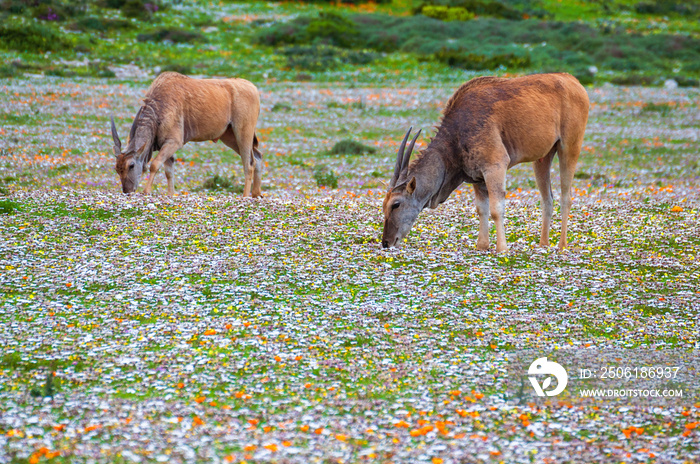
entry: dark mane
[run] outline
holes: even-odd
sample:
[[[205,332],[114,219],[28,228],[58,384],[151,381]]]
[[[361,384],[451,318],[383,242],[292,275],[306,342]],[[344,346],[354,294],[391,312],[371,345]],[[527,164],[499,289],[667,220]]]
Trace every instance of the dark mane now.
[[[454,93],[447,102],[442,114],[443,118],[450,112],[457,101],[468,91],[480,86],[494,84],[492,83],[505,80],[504,78],[489,76],[483,76],[472,79],[461,85]]]
[[[148,149],[148,153],[146,157],[146,162],[150,161],[153,151],[158,151],[160,148],[157,137],[159,121],[160,105],[158,101],[150,98],[145,98],[144,103],[139,110],[132,124],[129,135],[129,145],[131,145],[135,139],[136,133],[138,129],[146,129],[151,135],[153,141],[152,145]]]

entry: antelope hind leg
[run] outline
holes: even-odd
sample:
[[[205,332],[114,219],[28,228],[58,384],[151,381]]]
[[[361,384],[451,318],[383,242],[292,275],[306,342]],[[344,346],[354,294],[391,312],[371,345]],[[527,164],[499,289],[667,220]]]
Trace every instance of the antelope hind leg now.
[[[243,135],[240,130],[230,128],[221,136],[220,140],[241,156],[245,176],[243,197],[251,196],[251,188],[253,184],[253,179],[255,171],[255,167],[253,163],[254,159],[252,152],[253,134],[250,134],[250,143],[246,145],[245,141],[242,141]],[[249,146],[249,150],[241,150],[240,147],[244,147]]]
[[[495,223],[497,237],[496,244],[496,249],[497,253],[503,252],[507,251],[504,223],[505,195],[505,186],[506,166],[493,169],[485,173],[484,178],[488,192],[490,213]]]
[[[489,221],[488,217],[489,213],[489,197],[485,182],[484,183],[473,184],[475,199],[476,210],[479,218],[479,233],[476,245],[476,250],[488,250],[489,246]]]
[[[572,205],[571,188],[582,141],[582,138],[574,141],[567,146],[563,146],[559,155],[561,187],[561,212],[562,216],[561,223],[561,234],[558,247],[559,251],[563,251],[567,243],[568,220]]]
[[[535,161],[533,165],[535,175],[536,183],[541,195],[542,201],[542,221],[540,243],[538,244],[542,247],[549,247],[549,234],[551,227],[553,212],[553,197],[551,187],[551,176],[550,172],[551,164],[557,145],[555,145],[547,156]]]

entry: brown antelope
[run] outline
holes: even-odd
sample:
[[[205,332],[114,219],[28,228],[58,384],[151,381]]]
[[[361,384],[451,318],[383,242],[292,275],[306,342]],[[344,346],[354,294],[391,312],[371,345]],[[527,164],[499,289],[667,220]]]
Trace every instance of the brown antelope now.
[[[384,223],[382,244],[385,248],[399,245],[411,228],[420,212],[426,207],[435,208],[446,200],[453,190],[464,182],[473,184],[480,226],[476,248],[483,251],[489,247],[489,212],[495,223],[497,236],[497,253],[507,249],[504,225],[505,182],[507,169],[522,162],[534,162],[535,179],[542,198],[543,217],[540,240],[540,246],[549,247],[549,234],[553,210],[553,198],[550,179],[550,168],[554,153],[558,154],[560,166],[562,223],[559,249],[563,250],[567,242],[567,222],[571,206],[571,186],[588,118],[589,100],[586,91],[572,75],[562,73],[532,75],[515,78],[480,77],[463,84],[448,101],[435,137],[409,166],[409,160],[418,133],[404,154],[410,130],[406,133],[398,152],[394,173],[383,203]]]
[[[258,89],[250,82],[243,79],[193,79],[174,72],[166,72],[159,75],[150,86],[132,125],[126,150],[122,152],[121,144],[113,119],[111,125],[116,161],[116,170],[120,177],[123,193],[133,193],[137,188],[143,172],[150,160],[150,174],[143,192],[150,195],[155,177],[160,167],[164,165],[169,194],[174,195],[173,168],[175,152],[189,141],[221,141],[240,155],[243,163],[245,178],[244,195],[256,197],[261,197],[262,154],[257,150],[258,142],[255,131],[260,105]],[[158,155],[151,161],[153,151],[159,151]]]

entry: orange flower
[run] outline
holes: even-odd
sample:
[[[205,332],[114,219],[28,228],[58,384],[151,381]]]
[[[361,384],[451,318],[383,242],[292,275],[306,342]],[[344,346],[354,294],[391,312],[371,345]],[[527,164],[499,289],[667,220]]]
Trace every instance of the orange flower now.
[[[459,390],[452,390],[454,391],[450,391],[450,394],[454,396],[459,396],[461,395],[461,391]]]
[[[484,398],[484,394],[477,392],[475,393],[474,394],[474,395],[477,400],[482,400],[480,399]]]
[[[292,442],[288,441],[282,441],[282,445],[286,447],[288,447],[292,445]]]
[[[443,464],[444,460],[440,458],[434,457],[433,456],[432,461],[431,459],[432,464]]]
[[[65,424],[59,424],[52,427],[57,431],[61,431],[64,430],[65,426]]]
[[[698,423],[699,422],[692,422],[685,425],[685,427],[686,429],[691,430],[697,427]]]
[[[204,421],[200,418],[198,416],[194,416],[193,421],[193,425],[195,426],[199,426],[204,425]]]
[[[307,432],[309,430],[309,426],[305,424],[300,427],[300,430],[303,432]]]
[[[205,396],[201,396],[196,398],[195,397],[195,402],[199,403],[199,404],[203,403],[206,399],[206,397]]]
[[[257,446],[252,444],[251,445],[247,445],[244,447],[244,451],[248,452],[255,451],[257,448]]]
[[[259,422],[259,420],[257,419],[248,419],[248,423],[253,426],[256,426]]]
[[[210,329],[204,332],[205,337],[206,336],[210,335],[214,335],[216,334],[216,330],[212,329]]]
[[[277,356],[274,356],[275,361],[280,362],[282,361],[282,358],[276,355]]]
[[[177,388],[180,389],[184,388],[185,384],[183,382],[179,382],[177,385]]]
[[[271,432],[272,428],[271,426],[264,426],[263,429],[265,433]]]
[[[278,448],[277,444],[271,443],[273,444],[264,445],[264,449],[265,448],[273,452],[275,452],[279,449]]]
[[[343,434],[336,434],[335,437],[337,440],[345,442],[348,438],[348,436]]]
[[[681,212],[685,210],[681,207],[677,205],[676,205],[671,208],[672,213],[673,212]]]
[[[395,423],[394,426],[398,428],[408,428],[409,426],[410,425],[406,422],[402,420],[400,421]]]
[[[247,328],[248,327],[252,324],[251,323],[246,321],[244,323],[243,321],[243,326]]]
[[[320,427],[315,430],[314,431],[315,434],[320,435],[323,433],[323,427]]]

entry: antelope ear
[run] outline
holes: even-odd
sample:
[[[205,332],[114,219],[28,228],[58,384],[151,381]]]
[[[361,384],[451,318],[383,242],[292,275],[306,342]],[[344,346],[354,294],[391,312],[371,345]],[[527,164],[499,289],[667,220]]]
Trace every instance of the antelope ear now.
[[[148,144],[148,142],[144,142],[141,147],[139,147],[136,151],[136,157],[139,159],[141,159],[145,157],[146,148]]]
[[[407,183],[406,188],[406,192],[410,195],[412,195],[416,188],[416,179],[415,177],[411,177],[413,178]]]
[[[113,148],[114,154],[118,157],[121,153],[121,144],[116,127],[115,125],[113,115],[111,118],[111,132],[113,139],[114,144]]]

